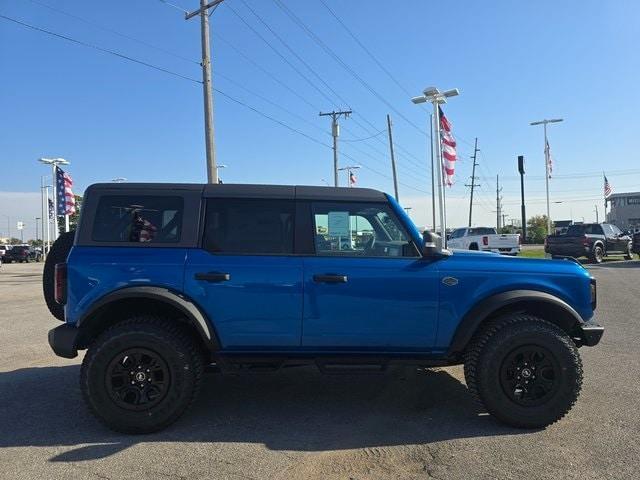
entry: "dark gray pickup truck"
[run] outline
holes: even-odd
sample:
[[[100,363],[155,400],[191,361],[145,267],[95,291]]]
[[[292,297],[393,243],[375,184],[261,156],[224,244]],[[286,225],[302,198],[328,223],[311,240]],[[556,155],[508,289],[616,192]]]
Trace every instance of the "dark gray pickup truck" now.
[[[613,253],[624,253],[628,259],[632,259],[632,240],[630,236],[626,235],[615,225],[605,223],[599,224],[593,223],[591,224],[570,225],[566,233],[547,236],[545,243],[545,252],[555,257],[567,256],[574,257],[587,257],[595,263],[601,263],[606,255]]]

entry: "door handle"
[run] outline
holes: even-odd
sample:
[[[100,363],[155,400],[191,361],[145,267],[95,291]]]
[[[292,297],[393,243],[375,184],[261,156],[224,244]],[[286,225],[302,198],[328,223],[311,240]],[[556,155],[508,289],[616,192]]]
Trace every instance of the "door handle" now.
[[[230,273],[214,272],[199,272],[194,275],[194,279],[198,280],[210,282],[215,282],[230,281]]]
[[[313,276],[314,282],[319,283],[347,283],[348,278],[346,275],[330,274],[317,274]]]

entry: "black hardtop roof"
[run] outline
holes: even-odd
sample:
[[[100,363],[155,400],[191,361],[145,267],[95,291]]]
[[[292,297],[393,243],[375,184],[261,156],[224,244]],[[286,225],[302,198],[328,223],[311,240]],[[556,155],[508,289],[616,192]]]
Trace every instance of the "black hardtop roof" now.
[[[166,183],[99,183],[91,185],[87,188],[87,193],[97,191],[113,194],[148,193],[161,193],[168,194],[172,192],[178,194],[182,191],[201,192],[204,197],[251,198],[271,198],[315,200],[352,201],[386,201],[387,199],[384,193],[374,189],[318,186],[299,186],[277,185],[243,184],[188,184]]]

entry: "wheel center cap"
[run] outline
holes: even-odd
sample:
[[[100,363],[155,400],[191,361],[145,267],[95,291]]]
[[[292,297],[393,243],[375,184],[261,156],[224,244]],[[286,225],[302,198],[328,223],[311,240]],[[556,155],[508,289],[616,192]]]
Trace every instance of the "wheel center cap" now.
[[[146,378],[146,374],[143,372],[140,371],[135,374],[135,380],[139,382],[143,382]]]
[[[524,368],[521,372],[521,374],[523,378],[527,378],[531,377],[532,373],[530,369],[528,368]]]

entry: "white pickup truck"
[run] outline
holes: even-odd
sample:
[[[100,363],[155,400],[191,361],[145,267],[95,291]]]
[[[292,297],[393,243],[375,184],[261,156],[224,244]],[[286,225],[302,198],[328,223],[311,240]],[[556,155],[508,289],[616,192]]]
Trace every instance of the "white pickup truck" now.
[[[517,255],[520,251],[520,234],[498,234],[495,228],[485,227],[475,227],[473,228],[460,228],[453,231],[447,243],[448,248],[470,250],[489,251],[507,255]]]

